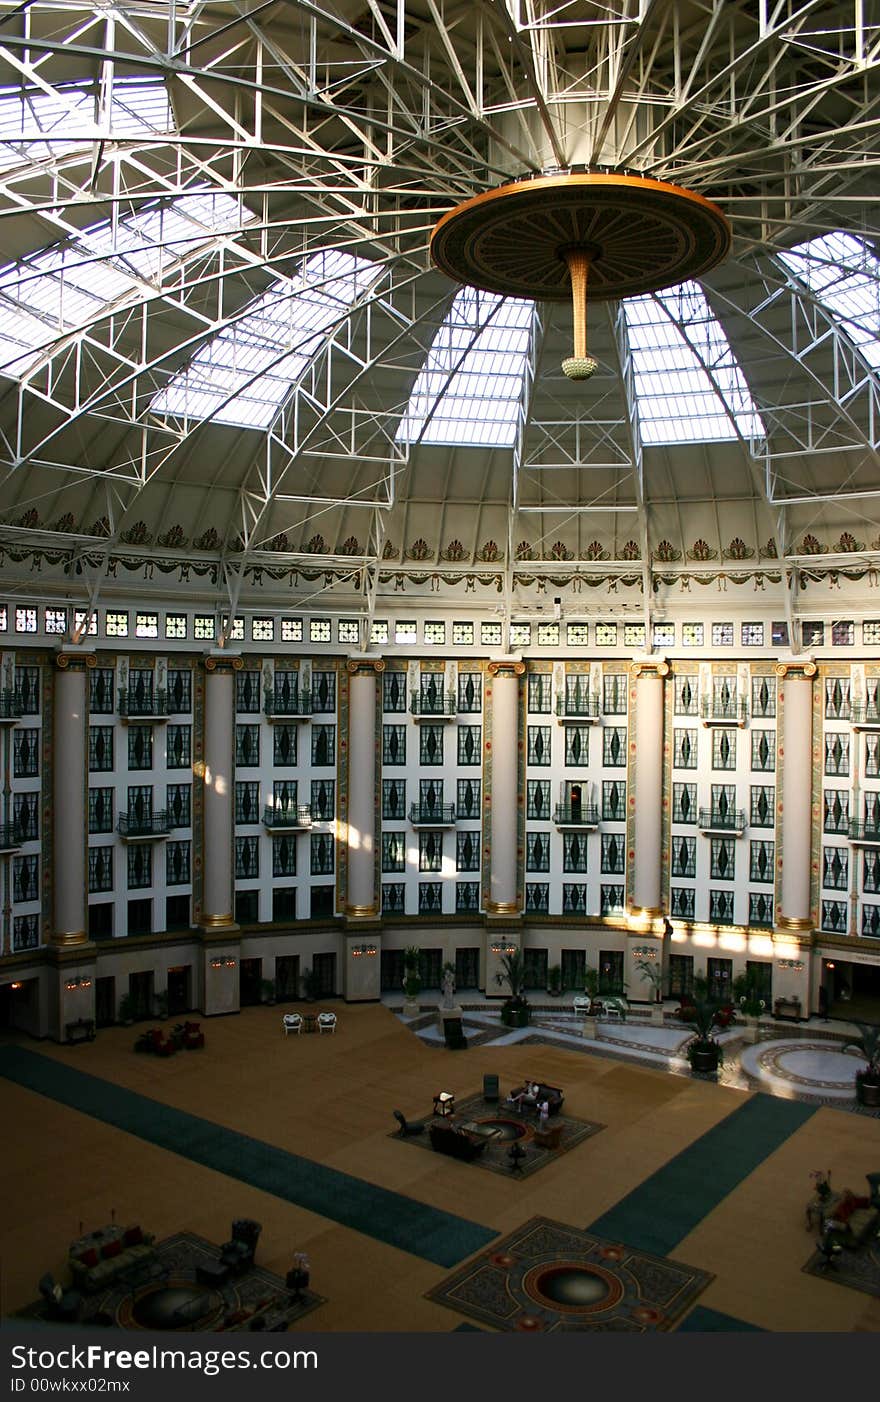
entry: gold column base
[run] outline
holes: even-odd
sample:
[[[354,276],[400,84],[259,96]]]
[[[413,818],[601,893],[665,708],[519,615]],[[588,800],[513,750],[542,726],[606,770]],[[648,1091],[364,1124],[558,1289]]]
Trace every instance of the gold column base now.
[[[520,914],[520,907],[516,901],[510,902],[499,902],[487,901],[485,908],[486,915],[495,917],[500,916],[508,916],[512,915],[517,916]]]
[[[807,932],[814,930],[814,923],[812,917],[790,917],[783,915],[779,915],[776,920],[775,929],[781,932]]]
[[[362,904],[346,903],[344,907],[344,913],[347,918],[355,919],[374,918],[378,916],[379,912],[377,903],[374,902],[370,904]]]
[[[70,932],[56,931],[51,935],[49,943],[54,946],[61,947],[66,947],[77,946],[89,943],[89,936],[84,930]]]
[[[207,931],[220,930],[229,930],[238,928],[233,915],[230,912],[225,914],[215,915],[211,914],[203,916],[199,927]]]

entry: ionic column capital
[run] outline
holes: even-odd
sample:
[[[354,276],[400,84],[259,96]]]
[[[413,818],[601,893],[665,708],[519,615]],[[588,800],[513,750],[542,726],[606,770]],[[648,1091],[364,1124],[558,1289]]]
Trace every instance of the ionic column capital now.
[[[62,648],[55,655],[55,664],[58,670],[72,672],[93,669],[97,666],[97,654],[89,652],[74,651]]]
[[[346,670],[351,676],[360,675],[381,675],[386,669],[386,662],[383,658],[349,657],[345,664]]]
[[[631,670],[635,679],[663,679],[670,674],[670,666],[668,662],[662,659],[654,660],[639,660],[631,663]]]
[[[497,676],[517,678],[525,674],[525,663],[521,660],[514,660],[494,659],[489,662],[487,668],[488,674],[493,677]]]
[[[223,651],[213,651],[203,658],[205,670],[210,675],[221,675],[225,673],[237,672],[243,669],[244,663],[240,655],[227,653]]]
[[[777,677],[784,680],[811,680],[817,675],[818,669],[817,665],[813,660],[796,661],[781,662],[774,663],[774,671]]]

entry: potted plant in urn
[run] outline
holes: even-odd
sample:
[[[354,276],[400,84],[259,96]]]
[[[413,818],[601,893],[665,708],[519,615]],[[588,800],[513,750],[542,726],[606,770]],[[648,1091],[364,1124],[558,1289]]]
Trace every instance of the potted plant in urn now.
[[[554,964],[548,968],[547,977],[547,991],[552,996],[557,996],[561,994],[562,988],[562,972],[560,964]]]
[[[860,1104],[872,1107],[880,1106],[880,1025],[857,1023],[860,1035],[845,1043],[844,1050],[852,1048],[860,1052],[866,1058],[866,1066],[855,1074],[856,1098]]]
[[[594,1004],[598,996],[599,984],[599,974],[597,968],[591,966],[585,968],[583,979],[585,994],[591,999],[590,1015],[595,1012]]]
[[[522,951],[515,949],[500,956],[502,968],[496,975],[496,980],[499,985],[507,984],[510,991],[501,1009],[501,1022],[508,1026],[515,1027],[527,1026],[530,1019],[530,1006],[523,992],[525,980],[525,963]]]
[[[711,997],[706,979],[697,977],[694,981],[691,1005],[688,1010],[688,1020],[695,1029],[695,1035],[687,1045],[686,1052],[693,1073],[715,1073],[723,1059],[723,1049],[713,1034],[721,1004]]]
[[[403,985],[405,996],[404,1013],[410,1016],[416,1016],[420,1010],[418,999],[422,984],[420,971],[421,953],[420,948],[416,946],[410,946],[404,950],[404,972]]]

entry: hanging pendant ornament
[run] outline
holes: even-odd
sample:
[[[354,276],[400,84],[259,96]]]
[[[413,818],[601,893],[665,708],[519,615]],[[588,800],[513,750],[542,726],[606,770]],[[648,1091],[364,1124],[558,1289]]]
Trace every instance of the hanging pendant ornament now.
[[[665,181],[628,173],[570,171],[530,177],[497,187],[460,204],[439,219],[429,244],[435,266],[457,281],[485,291],[541,301],[571,301],[573,314],[573,354],[562,362],[563,373],[572,380],[587,380],[598,368],[586,345],[587,302],[619,299],[656,291],[702,275],[725,258],[731,246],[731,228],[721,209],[701,195]]]

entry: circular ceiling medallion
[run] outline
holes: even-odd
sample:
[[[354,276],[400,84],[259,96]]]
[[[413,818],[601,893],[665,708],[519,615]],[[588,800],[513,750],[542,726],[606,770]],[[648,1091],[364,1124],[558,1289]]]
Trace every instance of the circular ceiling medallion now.
[[[572,294],[569,259],[573,250],[584,249],[590,262],[586,300],[603,301],[657,290],[705,273],[727,256],[731,243],[731,228],[721,209],[701,195],[669,183],[635,174],[561,173],[505,184],[456,206],[437,222],[429,244],[435,265],[457,281],[492,292],[540,300],[568,301]]]

